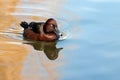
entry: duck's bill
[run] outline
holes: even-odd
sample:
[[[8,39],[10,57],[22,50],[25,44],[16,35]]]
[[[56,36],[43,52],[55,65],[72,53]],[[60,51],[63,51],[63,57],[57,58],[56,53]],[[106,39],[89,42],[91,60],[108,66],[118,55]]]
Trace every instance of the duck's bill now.
[[[59,38],[59,40],[63,40],[67,38],[68,36],[68,35],[62,32],[60,33],[62,34]]]
[[[53,31],[55,32],[57,36],[61,36],[62,34],[58,28],[57,28]]]
[[[63,40],[67,38],[67,35],[59,30],[58,29],[57,27],[55,30],[56,31],[54,31],[59,38],[59,40]]]

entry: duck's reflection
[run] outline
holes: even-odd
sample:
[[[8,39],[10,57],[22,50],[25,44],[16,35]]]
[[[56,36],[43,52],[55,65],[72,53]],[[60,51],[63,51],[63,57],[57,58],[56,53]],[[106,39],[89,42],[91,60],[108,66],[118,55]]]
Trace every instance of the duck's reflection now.
[[[44,42],[35,41],[31,42],[28,42],[24,44],[28,44],[33,46],[35,50],[43,51],[46,55],[48,59],[53,60],[57,59],[59,54],[59,51],[63,49],[64,48],[57,48],[56,46],[57,42]]]

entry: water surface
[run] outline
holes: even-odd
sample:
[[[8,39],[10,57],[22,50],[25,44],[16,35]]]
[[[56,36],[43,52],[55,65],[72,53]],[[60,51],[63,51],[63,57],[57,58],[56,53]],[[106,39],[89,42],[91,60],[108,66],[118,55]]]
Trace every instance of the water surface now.
[[[19,1],[14,0],[8,1],[10,0],[1,0],[2,5],[0,15],[1,24],[0,25],[0,80],[16,80],[14,79],[21,80],[119,80],[120,68],[119,70],[120,64],[119,65],[120,57],[120,40],[119,35],[120,25],[119,20],[120,22],[120,10],[119,12],[120,5],[120,1],[116,0],[83,0],[85,1],[79,0],[54,0],[50,1],[46,0],[42,1],[43,0],[17,0]],[[57,20],[59,27],[59,29],[69,35],[67,39],[62,41],[45,43],[47,42],[28,41],[23,39],[22,32],[23,29],[19,26],[20,21],[25,21],[29,22],[33,21],[37,21],[37,22],[46,20],[51,17]]]

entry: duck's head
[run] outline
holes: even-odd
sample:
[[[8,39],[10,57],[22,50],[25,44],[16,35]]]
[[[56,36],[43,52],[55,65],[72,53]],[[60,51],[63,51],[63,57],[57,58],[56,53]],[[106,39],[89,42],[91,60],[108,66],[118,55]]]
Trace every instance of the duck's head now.
[[[45,22],[44,27],[45,28],[43,28],[45,33],[54,33],[58,36],[61,36],[63,34],[59,31],[56,20],[52,18],[50,18]]]

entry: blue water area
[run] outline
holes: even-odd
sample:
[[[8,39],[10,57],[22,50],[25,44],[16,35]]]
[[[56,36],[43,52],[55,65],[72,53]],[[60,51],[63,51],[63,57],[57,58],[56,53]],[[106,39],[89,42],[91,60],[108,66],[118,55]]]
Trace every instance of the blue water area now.
[[[120,1],[118,0],[67,0],[62,6],[58,14],[58,20],[62,19],[61,18],[67,22],[63,24],[65,28],[60,28],[64,30],[69,34],[69,38],[63,41],[60,41],[57,46],[64,46],[62,51],[60,52],[64,55],[63,62],[64,60],[64,64],[59,70],[62,76],[61,76],[60,80],[120,80],[120,36],[119,38],[120,32],[120,9]]]

